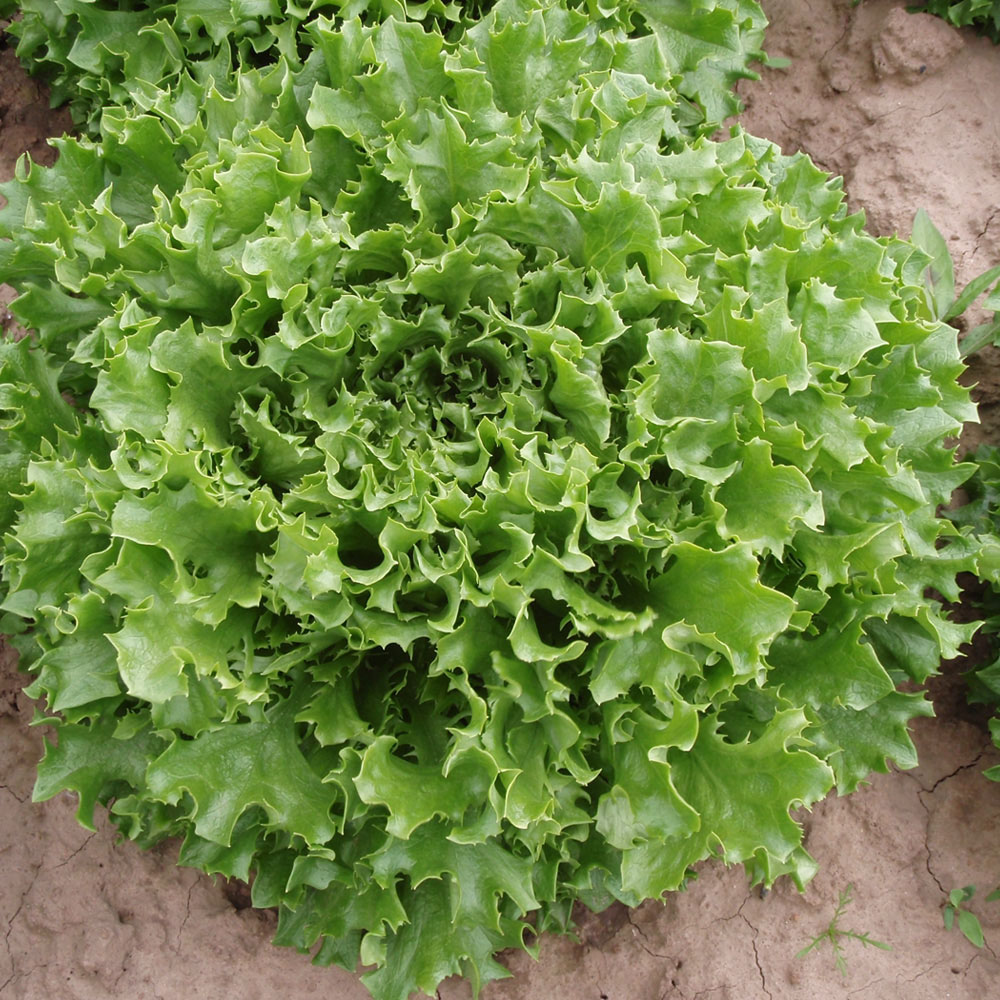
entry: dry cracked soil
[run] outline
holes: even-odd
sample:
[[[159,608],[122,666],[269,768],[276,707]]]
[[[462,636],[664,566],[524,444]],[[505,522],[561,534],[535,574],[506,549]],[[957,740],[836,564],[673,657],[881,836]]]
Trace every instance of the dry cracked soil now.
[[[1000,758],[988,738],[984,714],[965,705],[961,661],[947,665],[932,689],[937,715],[913,725],[921,762],[917,770],[879,775],[850,798],[830,798],[800,817],[820,872],[803,893],[783,883],[765,896],[747,890],[744,872],[707,862],[687,890],[631,911],[618,906],[598,915],[581,913],[578,940],[543,937],[537,961],[522,953],[508,957],[512,978],[487,985],[482,1000],[632,1000],[987,1000],[1000,995],[1000,903],[982,899],[1000,880],[1000,786],[981,775]],[[362,1000],[368,995],[355,975],[311,966],[303,956],[269,945],[275,917],[248,907],[245,889],[175,867],[172,844],[145,853],[119,842],[102,816],[94,834],[78,826],[71,796],[32,805],[33,771],[43,743],[11,654],[5,650],[0,670],[0,1000],[219,1000],[237,987],[244,1000]],[[909,234],[915,209],[924,206],[948,240],[961,282],[1000,262],[1000,48],[926,15],[909,15],[897,0],[763,0],[770,22],[767,50],[792,62],[742,86],[747,130],[778,142],[786,152],[805,150],[822,168],[843,176],[852,208],[864,209],[872,232]],[[8,177],[23,150],[45,164],[55,155],[44,140],[69,126],[65,113],[49,110],[44,90],[23,75],[11,51],[0,49],[0,176]],[[981,424],[967,428],[961,446],[1000,442],[1000,355],[991,348],[975,359],[966,376],[980,404]],[[844,940],[845,972],[838,971],[828,941],[799,959],[797,953],[828,926],[842,891],[853,895],[839,925],[889,944],[891,951]],[[986,933],[981,950],[942,924],[947,890],[969,884],[981,887],[971,904]],[[450,979],[439,989],[440,1000],[465,1000],[469,985]],[[4,321],[11,291],[0,289],[0,319]]]

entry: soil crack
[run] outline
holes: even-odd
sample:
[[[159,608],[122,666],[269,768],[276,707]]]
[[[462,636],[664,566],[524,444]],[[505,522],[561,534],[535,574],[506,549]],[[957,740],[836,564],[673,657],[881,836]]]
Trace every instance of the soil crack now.
[[[812,158],[816,159],[814,153],[807,147],[802,138],[798,134],[801,130],[792,127],[785,118],[780,109],[775,112],[777,117],[785,129],[787,137],[782,146],[786,146],[792,143],[796,144],[796,148],[800,149]]]
[[[986,755],[986,750],[984,747],[972,761],[959,766],[952,772],[939,778],[930,789],[926,789],[917,794],[922,797],[925,794],[933,795],[941,784],[955,777],[962,772],[976,767]]]
[[[32,890],[41,870],[40,866],[35,868],[30,884],[22,894],[16,909],[7,922],[7,928],[4,935],[4,944],[11,962],[11,974],[8,978],[0,987],[0,991],[5,990],[14,980],[28,977],[34,969],[24,974],[17,972],[15,965],[13,952],[11,948],[9,940],[14,924],[22,910],[26,900]]]
[[[947,105],[943,105],[936,110],[925,115],[922,115],[919,120],[923,121],[929,118],[934,117],[939,114],[946,109]]]
[[[127,973],[127,966],[123,966],[120,973],[115,978],[112,984],[112,995],[118,995],[118,985],[121,980]]]
[[[11,972],[7,979],[0,986],[0,993],[14,980],[16,974],[13,954],[9,942],[9,936],[12,926],[13,918],[11,918],[11,926],[8,927],[8,931],[4,936],[4,941],[5,947],[11,966]]]
[[[904,980],[909,984],[926,975],[945,962],[945,959],[940,959],[908,980]]]
[[[69,864],[78,854],[82,852],[96,835],[96,833],[90,833],[85,839],[81,845],[76,849],[63,861],[55,865],[49,870],[54,871]]]
[[[759,933],[757,929],[742,912],[742,906],[737,914],[752,932],[751,944],[753,951],[755,963],[760,978],[762,990],[769,1000],[773,1000],[773,996],[768,988],[764,971],[760,958],[756,940]]]
[[[24,797],[20,796],[8,785],[0,785],[0,791],[6,791],[21,804],[25,804],[28,800],[26,796]]]
[[[676,961],[676,957],[671,955],[656,952],[644,942],[648,941],[648,937],[643,928],[632,920],[631,911],[627,913],[627,922],[634,929],[636,943],[648,954],[653,957],[663,960]]]
[[[923,801],[921,795],[931,790],[920,781],[920,779],[910,771],[895,770],[893,773],[912,782],[917,785],[917,799],[926,811],[930,811]]]
[[[32,890],[41,870],[41,867],[36,867],[29,885],[22,894],[19,902],[17,908],[8,921],[7,929],[4,936],[5,943],[9,952],[9,937],[12,932],[14,923],[23,908],[25,901]]]
[[[948,893],[944,886],[931,867],[931,851],[930,847],[925,838],[925,850],[926,854],[925,861],[925,866],[927,871],[939,889],[943,896],[947,896]]]
[[[973,963],[977,961],[980,956],[978,952],[971,957],[962,970],[963,977],[967,975]]]
[[[179,954],[181,949],[180,944],[182,935],[190,916],[191,902],[191,897],[197,882],[193,882],[189,887],[187,893],[185,915],[178,931],[177,940],[175,947],[175,951]]]
[[[862,987],[851,991],[846,995],[853,996],[865,992],[873,986],[885,981],[884,977],[880,977],[869,982]]]
[[[982,229],[978,234],[970,257],[974,257],[979,252],[981,243],[997,215],[1000,214],[1000,207],[993,210],[988,217]]]
[[[854,15],[852,11],[848,16],[843,30],[837,39],[819,58],[816,62],[822,62],[851,32],[851,28],[854,23]],[[807,2],[806,5],[812,12],[812,4]]]

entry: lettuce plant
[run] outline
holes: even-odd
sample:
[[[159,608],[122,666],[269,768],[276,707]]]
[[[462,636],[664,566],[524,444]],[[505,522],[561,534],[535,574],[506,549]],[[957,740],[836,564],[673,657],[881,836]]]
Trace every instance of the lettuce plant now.
[[[412,19],[410,7],[304,19],[295,50],[217,80],[197,67],[102,113],[96,137],[61,140],[55,168],[24,167],[2,192],[0,275],[23,290],[13,310],[38,338],[2,344],[5,618],[57,734],[39,768],[36,799],[73,789],[84,825],[103,802],[123,833],[141,844],[181,836],[181,863],[252,881],[253,904],[280,908],[277,940],[365,973],[375,998],[399,1000],[456,972],[478,984],[506,973],[494,953],[570,923],[572,904],[638,903],[682,886],[699,860],[718,855],[768,884],[784,873],[802,883],[814,870],[790,810],[854,788],[872,771],[916,762],[906,724],[931,706],[901,683],[924,680],[970,632],[945,619],[933,593],[955,598],[955,571],[973,564],[972,545],[934,510],[966,476],[948,441],[974,415],[952,329],[934,317],[920,283],[929,255],[898,239],[872,239],[846,210],[839,181],[739,130],[720,143],[700,136],[731,69],[711,56],[735,50],[750,4],[569,5],[549,0],[503,0],[482,17],[449,26]]]
[[[927,0],[920,6],[911,9],[936,15],[943,18],[958,27],[972,27],[979,33],[987,36],[995,43],[1000,42],[1000,2],[996,0]]]
[[[909,12],[931,14],[942,18],[956,27],[970,27],[979,34],[989,37],[995,44],[1000,42],[1000,0],[922,0],[924,2],[906,7]],[[859,5],[863,0],[851,0],[854,6]]]
[[[17,54],[33,71],[47,77],[54,105],[68,104],[77,123],[95,132],[105,105],[142,103],[186,74],[209,78],[223,88],[231,65],[268,66],[281,56],[294,64],[315,46],[304,24],[318,15],[347,20],[358,17],[372,23],[390,16],[406,19],[448,36],[459,33],[493,7],[495,0],[206,0],[20,0],[0,0],[0,16],[21,12],[7,30],[18,39]],[[709,132],[741,108],[731,86],[740,77],[755,77],[749,62],[759,58],[766,20],[756,0],[666,0],[655,5],[654,22],[658,21],[677,89],[688,100],[686,124],[701,123]],[[628,30],[649,4],[600,0],[569,0],[568,7],[581,9],[602,23],[616,22]]]
[[[969,683],[968,698],[970,703],[991,706],[995,711],[990,723],[991,738],[1000,749],[1000,608],[1000,481],[1000,448],[983,444],[970,456],[974,463],[975,475],[964,485],[967,503],[947,514],[953,522],[972,532],[980,548],[978,564],[979,590],[971,600],[982,620],[981,630],[988,644],[986,662],[973,667],[966,675]],[[995,766],[984,771],[986,777],[1000,782],[1000,766]]]
[[[968,699],[972,703],[1000,706],[1000,659],[997,654],[996,636],[1000,628],[1000,449],[984,443],[970,456],[973,474],[963,486],[965,503],[947,512],[949,519],[973,537],[978,548],[979,590],[968,600],[982,618],[981,629],[990,645],[989,662],[976,666],[967,673],[969,684]],[[919,209],[914,219],[912,240],[932,258],[924,274],[925,292],[932,314],[947,322],[956,320],[987,291],[980,305],[994,311],[994,319],[968,329],[960,343],[963,358],[996,343],[1000,330],[1000,266],[992,267],[969,282],[960,294],[956,294],[953,262],[945,240],[924,211]],[[1000,747],[1000,715],[989,722],[994,743]],[[987,777],[1000,781],[1000,767],[994,767],[984,772]],[[962,895],[965,890],[954,890],[962,899],[949,905],[956,906],[971,897]]]

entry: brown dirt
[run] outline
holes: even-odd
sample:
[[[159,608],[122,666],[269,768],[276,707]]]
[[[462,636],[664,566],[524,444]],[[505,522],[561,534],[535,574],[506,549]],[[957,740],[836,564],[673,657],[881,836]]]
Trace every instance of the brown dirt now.
[[[995,995],[1000,975],[1000,903],[983,903],[985,892],[1000,882],[1000,787],[980,775],[1000,758],[988,740],[982,716],[963,705],[957,664],[934,687],[938,718],[918,720],[913,730],[923,763],[916,771],[874,776],[870,785],[847,799],[830,798],[802,818],[820,872],[803,896],[784,883],[764,898],[747,891],[744,873],[708,863],[688,890],[630,912],[618,906],[600,915],[582,915],[579,940],[543,938],[538,962],[522,954],[509,957],[513,978],[486,987],[483,1000],[695,1000],[839,1000],[848,996],[878,1000],[982,1000]],[[32,806],[29,798],[42,740],[10,656],[0,659],[0,992],[1,1000],[218,1000],[237,987],[244,998],[363,1000],[367,995],[354,975],[312,967],[302,957],[268,945],[274,916],[247,909],[241,892],[173,865],[174,847],[142,853],[129,843],[118,844],[102,816],[95,835],[77,826],[71,796]],[[962,281],[1000,260],[1000,49],[927,17],[906,15],[896,0],[867,0],[857,9],[847,0],[764,0],[771,23],[768,51],[793,58],[793,65],[742,88],[748,109],[743,121],[750,131],[778,141],[787,152],[803,148],[825,169],[844,174],[852,206],[864,208],[875,233],[908,232],[915,209],[924,206],[950,242]],[[0,176],[10,176],[15,156],[26,148],[43,163],[52,157],[42,138],[66,128],[66,118],[47,110],[41,90],[22,76],[9,52],[0,51]],[[798,960],[795,954],[828,924],[840,892],[852,884],[854,900],[840,924],[892,944],[889,952],[846,941],[847,973],[841,978],[827,945]],[[1000,443],[1000,365],[992,349],[970,371],[982,404],[983,427],[968,430],[967,440]],[[971,906],[985,926],[986,947],[979,950],[941,924],[947,890],[971,883],[981,888]],[[468,985],[450,980],[440,989],[440,1000],[464,1000]]]

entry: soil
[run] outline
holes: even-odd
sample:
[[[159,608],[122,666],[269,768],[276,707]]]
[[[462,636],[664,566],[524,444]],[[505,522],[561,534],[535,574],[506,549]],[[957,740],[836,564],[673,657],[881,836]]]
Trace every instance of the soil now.
[[[980,1000],[995,995],[1000,977],[1000,904],[983,898],[1000,880],[1000,787],[980,773],[1000,760],[987,735],[984,715],[965,706],[960,662],[947,664],[932,690],[938,717],[918,720],[913,729],[922,764],[914,771],[872,776],[870,784],[848,798],[830,798],[800,817],[820,872],[803,895],[782,882],[765,896],[747,890],[744,872],[707,862],[688,890],[631,911],[616,906],[599,915],[580,913],[579,940],[543,937],[537,962],[522,953],[509,956],[512,978],[486,986],[483,1000],[695,1000],[839,1000],[848,996],[871,1000]],[[237,989],[246,1000],[363,1000],[368,996],[355,975],[311,966],[304,957],[269,945],[275,917],[248,907],[245,889],[174,867],[174,845],[143,853],[129,842],[119,843],[102,814],[93,833],[75,823],[76,801],[67,794],[37,806],[29,800],[43,733],[29,727],[33,712],[9,650],[0,660],[0,992],[1,1000],[148,1000],[217,1000]],[[761,80],[740,87],[748,108],[741,121],[752,132],[778,141],[786,152],[805,149],[821,167],[844,176],[852,208],[864,208],[872,232],[908,234],[915,209],[924,206],[950,243],[961,283],[1000,261],[1000,48],[927,16],[906,14],[899,0],[766,0],[769,53],[794,60],[787,70],[763,70]],[[10,51],[0,51],[0,176],[9,177],[20,151],[49,163],[55,153],[43,140],[69,126],[64,113],[49,111],[42,89],[24,77]],[[974,361],[967,376],[981,404],[982,426],[967,428],[962,447],[984,440],[1000,444],[1000,363],[992,348]],[[947,891],[969,884],[980,888],[969,907],[980,917],[987,943],[981,950],[941,923]],[[801,959],[795,954],[828,927],[841,892],[853,892],[839,925],[889,944],[890,952],[842,938],[847,970],[839,972],[828,940]],[[439,989],[440,1000],[466,1000],[468,984],[450,979]]]

